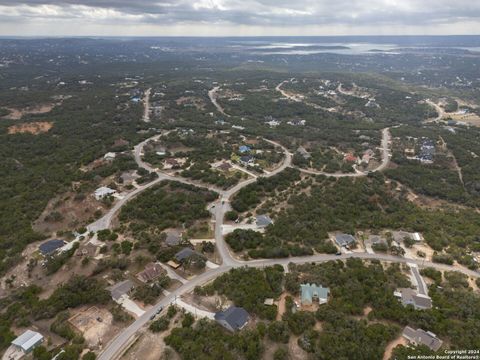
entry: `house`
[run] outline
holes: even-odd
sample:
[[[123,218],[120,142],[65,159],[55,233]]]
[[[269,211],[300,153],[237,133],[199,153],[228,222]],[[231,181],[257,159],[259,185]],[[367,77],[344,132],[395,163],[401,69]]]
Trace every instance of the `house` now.
[[[230,171],[230,170],[232,167],[232,165],[228,162],[225,161],[223,162],[217,166],[217,170],[218,169],[221,171],[226,172]]]
[[[164,161],[164,168],[166,169],[170,169],[175,168],[180,166],[180,164],[176,159],[172,158],[169,158]]]
[[[246,153],[250,152],[251,150],[251,148],[249,146],[243,145],[239,147],[239,152],[243,154]]]
[[[393,231],[392,234],[394,240],[399,243],[403,241],[405,238],[413,240],[417,242],[419,242],[423,240],[423,236],[419,233],[418,232],[412,233],[407,232],[403,231]]]
[[[442,345],[443,341],[437,338],[435,334],[429,331],[425,331],[421,329],[414,330],[412,327],[406,326],[403,331],[402,336],[408,340],[412,344],[416,346],[419,345],[424,345],[428,347],[434,351],[438,351]]]
[[[116,155],[116,153],[114,152],[109,152],[104,155],[104,160],[109,161],[113,161],[115,159]]]
[[[107,288],[110,292],[113,300],[117,302],[127,295],[134,289],[134,285],[132,281],[130,280],[125,280]]]
[[[253,165],[254,163],[254,158],[252,156],[248,155],[246,156],[241,156],[239,160],[242,165],[246,166]]]
[[[350,234],[346,234],[340,233],[342,234],[336,234],[335,236],[335,240],[337,244],[341,247],[346,247],[350,245],[355,243],[356,239],[351,235]]]
[[[23,353],[28,354],[36,347],[44,341],[43,335],[37,332],[30,330],[26,330],[23,334],[14,339],[11,343],[12,345],[22,351]]]
[[[310,284],[300,284],[301,290],[301,301],[302,305],[311,305],[315,300],[319,302],[319,304],[323,304],[327,302],[330,291],[329,288],[325,288],[321,286],[317,286],[316,284]]]
[[[394,296],[398,298],[401,302],[403,306],[412,305],[416,309],[421,310],[428,309],[432,308],[432,301],[430,297],[422,294],[418,294],[415,290],[408,288],[401,288],[394,292]]]
[[[197,254],[194,250],[188,247],[185,247],[174,255],[175,260],[180,263],[181,263],[193,256]]]
[[[344,160],[347,162],[355,162],[357,161],[357,157],[355,156],[351,153],[347,153],[346,155],[345,153]]]
[[[257,215],[256,218],[256,224],[258,228],[264,228],[273,223],[272,219],[267,215]]]
[[[214,317],[217,322],[222,326],[228,330],[232,332],[239,330],[245,327],[249,320],[249,315],[246,310],[240,307],[231,306],[223,312],[217,312]]]
[[[166,237],[165,241],[166,245],[171,246],[176,246],[180,244],[182,239],[182,236],[180,232],[176,231],[170,231],[166,232]]]
[[[387,240],[378,235],[370,235],[368,238],[368,242],[373,245],[387,244]]]
[[[147,283],[152,281],[156,279],[162,275],[166,275],[166,272],[159,263],[151,263],[147,264],[144,269],[144,270],[137,274],[137,279],[144,283]]]
[[[304,147],[300,146],[299,148],[298,146],[297,153],[298,153],[306,160],[310,159],[311,157],[311,155]]]
[[[65,243],[63,240],[55,239],[54,240],[50,240],[40,245],[39,248],[40,252],[45,256],[50,255],[54,253],[59,249],[65,245]]]
[[[116,190],[104,186],[97,189],[96,189],[94,194],[96,199],[99,200],[100,200],[108,196],[110,196],[116,193]]]

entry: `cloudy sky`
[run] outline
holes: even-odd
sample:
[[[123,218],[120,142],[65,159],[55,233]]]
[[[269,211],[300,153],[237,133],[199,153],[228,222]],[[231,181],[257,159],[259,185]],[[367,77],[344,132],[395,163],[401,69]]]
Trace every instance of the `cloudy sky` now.
[[[447,34],[480,34],[480,0],[252,0],[47,0],[0,0],[0,35],[52,36],[71,35],[75,36],[92,35],[132,35],[165,36],[173,35],[218,36],[291,35],[358,35]]]

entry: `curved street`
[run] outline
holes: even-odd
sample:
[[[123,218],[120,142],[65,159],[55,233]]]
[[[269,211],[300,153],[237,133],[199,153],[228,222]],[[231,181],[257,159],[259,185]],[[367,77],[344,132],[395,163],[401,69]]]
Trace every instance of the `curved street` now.
[[[190,280],[163,298],[143,315],[137,319],[110,342],[99,356],[98,360],[106,360],[117,359],[127,348],[131,343],[136,333],[146,325],[157,311],[175,301],[176,298],[211,280],[233,268],[246,266],[253,267],[265,267],[277,264],[286,266],[290,263],[301,264],[312,262],[319,263],[334,260],[344,260],[350,258],[358,258],[368,260],[376,260],[388,262],[407,263],[413,263],[421,267],[432,267],[439,270],[458,271],[472,277],[479,277],[480,273],[461,267],[455,267],[443,264],[382,254],[356,253],[337,255],[319,254],[310,256],[275,259],[267,259],[243,261],[232,256],[222,234],[222,229],[225,213],[230,210],[230,200],[232,196],[246,186],[257,181],[257,178],[250,178],[227,190],[221,190],[212,186],[207,186],[185,178],[170,175],[153,168],[142,160],[142,154],[143,148],[147,142],[157,138],[161,135],[157,135],[142,142],[134,147],[134,156],[138,166],[150,171],[156,171],[159,177],[155,180],[138,188],[117,202],[105,216],[88,226],[88,231],[97,231],[109,227],[114,216],[123,205],[135,196],[152,186],[164,180],[170,180],[208,188],[219,193],[220,199],[209,205],[215,224],[215,241],[222,263],[218,268],[208,270]],[[382,163],[374,171],[381,171],[388,166],[390,159],[389,143],[391,142],[389,128],[382,129]],[[282,164],[264,177],[271,177],[292,166],[292,155],[287,148],[276,142],[264,139],[272,144],[282,148],[284,155]],[[366,173],[344,174],[332,174],[298,169],[303,172],[335,177],[366,176]]]

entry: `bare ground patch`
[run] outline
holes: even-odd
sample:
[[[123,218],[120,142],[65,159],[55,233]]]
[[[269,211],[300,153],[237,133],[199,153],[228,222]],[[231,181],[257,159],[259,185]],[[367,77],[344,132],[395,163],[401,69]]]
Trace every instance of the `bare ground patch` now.
[[[55,107],[60,104],[54,103],[48,104],[42,104],[34,106],[27,107],[22,109],[14,108],[5,108],[11,113],[3,117],[4,119],[15,120],[20,120],[23,116],[28,115],[32,115],[45,114],[51,111]]]
[[[44,121],[45,122],[34,122],[15,125],[9,127],[8,130],[8,134],[31,133],[29,134],[37,135],[41,133],[45,133],[49,131],[53,126],[53,123]]]

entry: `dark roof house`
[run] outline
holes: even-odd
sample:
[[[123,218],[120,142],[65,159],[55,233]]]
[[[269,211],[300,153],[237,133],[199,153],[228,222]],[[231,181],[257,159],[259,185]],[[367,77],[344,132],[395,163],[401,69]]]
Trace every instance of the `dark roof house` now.
[[[175,254],[174,258],[179,262],[182,262],[194,255],[196,252],[192,249],[187,247],[185,248],[184,248]]]
[[[54,240],[50,240],[40,245],[39,248],[40,252],[44,255],[50,255],[66,244],[63,240],[55,239]]]
[[[335,240],[338,245],[342,247],[350,245],[354,243],[355,243],[355,239],[352,235],[348,234],[336,234],[335,236]]]
[[[234,332],[235,331],[240,330],[248,323],[249,319],[249,315],[246,310],[240,307],[231,306],[223,312],[217,312],[215,315],[215,320],[221,325],[230,331]]]
[[[107,288],[110,292],[113,300],[117,301],[121,299],[124,295],[128,295],[128,293],[132,290],[133,290],[134,286],[133,282],[130,280],[125,280]]]

